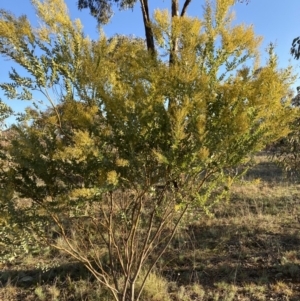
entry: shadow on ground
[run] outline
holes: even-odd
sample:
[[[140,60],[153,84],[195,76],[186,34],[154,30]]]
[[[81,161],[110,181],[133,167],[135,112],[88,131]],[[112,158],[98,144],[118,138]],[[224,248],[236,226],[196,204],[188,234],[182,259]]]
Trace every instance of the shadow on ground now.
[[[10,270],[8,266],[8,268],[0,272],[0,282],[2,287],[8,283],[12,284],[17,287],[28,287],[35,286],[42,283],[51,283],[56,281],[59,277],[60,281],[64,281],[68,277],[75,281],[82,279],[91,280],[93,277],[84,266],[82,263],[74,262],[70,263],[67,263],[53,268],[49,268],[46,272],[41,269],[24,269],[16,270],[14,264],[14,269]]]
[[[189,227],[181,236],[176,237],[173,243],[174,249],[170,252],[166,253],[162,261],[162,266],[165,276],[171,281],[177,282],[181,285],[189,285],[195,282],[200,283],[205,287],[212,287],[215,283],[224,282],[240,285],[247,283],[266,284],[276,283],[280,281],[296,283],[300,283],[300,254],[299,250],[300,240],[299,232],[300,226],[296,228],[292,227],[281,232],[273,231],[266,232],[264,229],[253,229],[253,227],[230,225],[224,225],[208,226],[204,225],[194,226]]]

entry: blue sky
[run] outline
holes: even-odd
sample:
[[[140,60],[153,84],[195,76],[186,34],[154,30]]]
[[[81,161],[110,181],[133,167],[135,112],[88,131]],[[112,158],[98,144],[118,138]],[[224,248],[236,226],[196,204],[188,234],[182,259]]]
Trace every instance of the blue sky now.
[[[236,4],[234,8],[236,15],[235,23],[253,24],[256,34],[265,37],[261,49],[262,54],[269,43],[271,42],[276,44],[276,52],[279,57],[279,62],[281,67],[285,67],[290,63],[295,66],[295,70],[299,73],[299,62],[291,58],[290,51],[291,42],[296,36],[300,35],[300,17],[299,19],[300,4],[300,0],[251,0],[248,5],[244,4]],[[133,10],[119,12],[117,9],[110,23],[104,27],[104,32],[109,36],[117,33],[122,34],[129,34],[144,37],[144,31],[142,22],[139,1]],[[96,22],[89,14],[88,10],[77,11],[77,0],[65,0],[73,19],[80,18],[84,26],[84,32],[92,38],[97,38]],[[29,18],[34,26],[38,24],[35,16],[35,12],[31,4],[30,0],[15,0],[4,1],[0,1],[0,9],[8,10],[18,16],[25,13]],[[6,82],[8,79],[8,72],[12,66],[12,62],[0,56],[0,82]],[[193,0],[188,11],[188,15],[201,17],[204,0]],[[149,0],[151,12],[156,8],[167,8],[170,4],[170,0]],[[14,110],[21,111],[31,103],[9,100],[7,102]],[[0,90],[0,96],[5,103],[7,101]],[[264,63],[264,59],[262,55],[262,63]],[[184,1],[180,0],[181,5]]]

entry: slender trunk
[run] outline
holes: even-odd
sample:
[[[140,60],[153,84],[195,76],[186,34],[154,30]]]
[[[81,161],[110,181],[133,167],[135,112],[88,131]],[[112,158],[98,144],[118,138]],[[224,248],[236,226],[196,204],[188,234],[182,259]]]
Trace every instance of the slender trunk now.
[[[186,0],[183,6],[180,16],[183,17],[184,16],[186,12],[188,7],[192,0]]]
[[[175,64],[176,60],[177,50],[178,52],[178,38],[173,36],[173,32],[172,31],[171,36],[171,46],[169,58],[169,67],[170,67]],[[173,18],[178,17],[179,15],[179,0],[172,0],[171,7],[171,15],[172,19],[171,20],[172,24],[171,26],[173,27]],[[172,106],[173,108],[176,100],[177,99],[172,98],[169,99],[168,107],[168,111],[172,114]],[[173,28],[171,30],[173,31]]]
[[[140,0],[144,26],[147,48],[150,51],[154,53],[155,51],[155,46],[152,28],[150,24],[150,18],[148,0]],[[179,1],[177,0],[172,0],[171,8],[172,12],[172,17],[177,16],[179,16]],[[174,55],[176,54],[178,46],[177,45],[177,41],[174,41],[172,48],[173,52],[171,52],[169,61],[171,65],[174,61]],[[184,3],[180,16],[183,17],[187,11],[187,7],[188,7],[192,0],[186,0]]]
[[[184,16],[186,12],[188,7],[192,0],[185,0],[185,1],[181,12],[179,16],[179,0],[172,0],[171,6],[172,22],[174,17],[182,17]],[[172,37],[170,54],[169,59],[169,65],[170,67],[175,64],[176,60],[176,56],[178,52],[178,38],[176,37]],[[176,99],[171,98],[173,99],[169,99],[168,107],[168,111],[172,113],[172,107],[174,107]]]
[[[171,8],[172,18],[172,19],[175,17],[182,17],[184,16],[186,12],[188,7],[192,0],[187,0],[185,1],[181,12],[179,16],[179,1],[177,0],[172,0]],[[176,54],[178,51],[178,38],[174,38],[172,42],[171,40],[172,45],[170,55],[169,61],[170,65],[174,64],[175,60]]]
[[[155,47],[153,33],[152,28],[150,24],[150,18],[149,11],[148,0],[140,0],[143,18],[144,28],[145,28],[145,32],[147,47],[148,50],[154,53],[155,51]]]
[[[174,64],[175,62],[176,52],[177,54],[178,48],[178,38],[174,37],[171,42],[171,48],[169,60],[169,64],[170,66]],[[179,15],[179,4],[178,0],[172,0],[171,9],[172,19],[172,23],[174,17],[178,17]]]

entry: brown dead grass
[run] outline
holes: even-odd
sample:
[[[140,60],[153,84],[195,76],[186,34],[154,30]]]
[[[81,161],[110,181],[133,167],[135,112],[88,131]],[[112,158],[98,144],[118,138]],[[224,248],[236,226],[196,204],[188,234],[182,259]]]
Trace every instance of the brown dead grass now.
[[[180,230],[176,235],[171,246],[158,264],[156,274],[148,283],[148,292],[156,292],[160,281],[164,288],[164,298],[179,301],[191,300],[206,301],[216,300],[221,301],[248,301],[286,300],[292,301],[300,300],[300,184],[285,177],[284,172],[280,169],[265,156],[256,156],[255,163],[241,181],[233,186],[230,202],[219,203],[212,209],[213,217],[190,212]],[[0,291],[0,300],[41,300],[44,293],[46,300],[111,300],[107,294],[80,265],[66,262],[66,258],[58,254],[54,256],[49,254],[43,258],[34,258],[45,263],[55,260],[60,263],[60,267],[44,272],[34,267],[33,257],[26,262],[1,266],[0,280],[2,284]],[[31,281],[21,281],[27,276],[32,277]],[[168,280],[168,298],[165,289]],[[155,300],[162,301],[157,293]],[[164,277],[160,280],[158,273]]]

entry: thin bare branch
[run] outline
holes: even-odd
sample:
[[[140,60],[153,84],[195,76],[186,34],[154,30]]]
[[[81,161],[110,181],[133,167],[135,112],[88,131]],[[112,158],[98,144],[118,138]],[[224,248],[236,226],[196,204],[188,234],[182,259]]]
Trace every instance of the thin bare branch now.
[[[169,245],[175,234],[179,224],[181,222],[182,218],[187,210],[189,206],[189,204],[187,204],[183,210],[175,225],[169,238],[164,247],[161,251],[157,256],[155,260],[153,261],[144,278],[138,294],[136,299],[139,300],[140,297],[145,285],[147,279],[152,270],[160,258],[164,253]]]
[[[180,16],[183,17],[186,13],[187,9],[189,5],[192,1],[193,0],[186,0],[184,3]]]

